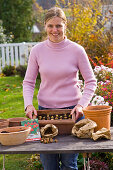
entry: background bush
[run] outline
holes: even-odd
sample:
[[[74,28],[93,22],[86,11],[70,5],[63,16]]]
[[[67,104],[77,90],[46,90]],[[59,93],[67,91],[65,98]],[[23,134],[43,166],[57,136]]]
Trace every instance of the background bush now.
[[[16,74],[24,78],[27,68],[27,65],[18,65],[20,66],[16,67]],[[38,73],[37,79],[40,79],[40,73]]]
[[[0,22],[0,43],[11,43],[13,38],[13,35],[11,35],[11,32],[8,36],[4,33],[5,29],[3,27],[3,23],[1,19]]]
[[[82,3],[80,2],[69,0],[67,4],[67,0],[57,0],[57,5],[61,7],[63,6],[64,7],[63,9],[66,14],[68,22],[67,27],[67,37],[71,40],[78,43],[84,47],[89,57],[91,57],[97,65],[101,65],[102,62],[104,66],[105,65],[106,65],[113,61],[113,38],[112,31],[106,31],[104,26],[108,19],[109,20],[110,20],[110,16],[109,18],[105,17],[103,17],[102,10],[102,5],[101,0],[97,0],[93,1],[92,0],[86,1]],[[112,20],[112,15],[111,18]]]
[[[92,160],[95,160],[95,157],[97,161],[98,160],[107,164],[109,168],[107,169],[112,170],[113,170],[113,153],[107,152],[100,152],[102,153],[98,152],[97,153],[93,153],[92,156]]]
[[[14,66],[6,66],[2,69],[2,73],[6,76],[11,76],[16,74],[16,70]]]
[[[20,66],[16,67],[16,74],[22,77],[24,77],[26,72],[27,66],[28,65],[18,65]]]

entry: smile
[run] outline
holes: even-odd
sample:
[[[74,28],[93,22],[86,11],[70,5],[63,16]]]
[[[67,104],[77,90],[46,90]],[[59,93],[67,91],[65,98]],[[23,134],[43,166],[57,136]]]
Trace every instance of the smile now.
[[[58,36],[60,34],[51,34],[54,36]]]

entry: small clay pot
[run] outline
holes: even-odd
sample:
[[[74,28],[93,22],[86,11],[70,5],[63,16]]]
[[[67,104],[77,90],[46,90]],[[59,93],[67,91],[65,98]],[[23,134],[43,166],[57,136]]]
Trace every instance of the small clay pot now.
[[[21,126],[21,121],[27,120],[27,118],[21,117],[17,117],[15,118],[11,118],[7,119],[9,120],[9,127],[20,126]]]
[[[15,127],[9,127],[0,129],[0,141],[2,145],[16,145],[23,144],[26,140],[30,132],[31,128],[32,127],[17,126]]]
[[[4,128],[9,126],[9,120],[7,119],[0,119],[0,129]]]

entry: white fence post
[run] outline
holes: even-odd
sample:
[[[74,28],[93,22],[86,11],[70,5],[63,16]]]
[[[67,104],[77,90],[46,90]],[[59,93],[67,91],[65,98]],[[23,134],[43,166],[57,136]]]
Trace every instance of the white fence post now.
[[[1,58],[0,61],[0,74],[2,72],[1,65]]]
[[[6,50],[6,61],[7,65],[10,65],[9,54],[9,47],[7,45]]]
[[[11,53],[11,66],[14,66],[14,55],[13,46],[10,47]]]
[[[16,66],[16,67],[20,65],[25,65],[27,63],[29,54],[32,47],[33,46],[38,43],[36,42],[27,43],[23,42],[24,43],[16,43],[4,44],[0,44],[0,72],[3,70],[1,69],[5,67],[5,65],[9,65]]]
[[[2,68],[6,67],[5,66],[5,56],[4,47],[2,47]]]
[[[16,45],[15,48],[15,65],[16,67],[20,64],[19,63],[18,51],[18,47]]]
[[[25,52],[24,51],[25,47],[25,43],[24,41],[21,45],[20,47],[19,45],[20,58],[20,65],[24,65],[25,63]]]

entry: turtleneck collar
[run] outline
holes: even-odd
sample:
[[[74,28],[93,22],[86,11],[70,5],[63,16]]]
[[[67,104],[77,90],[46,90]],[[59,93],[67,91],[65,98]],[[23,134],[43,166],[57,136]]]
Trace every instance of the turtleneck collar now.
[[[69,42],[66,36],[65,36],[64,40],[60,41],[62,42],[56,43],[55,43],[49,40],[49,37],[46,41],[47,46],[49,46],[51,48],[59,49],[63,48],[68,45]]]

